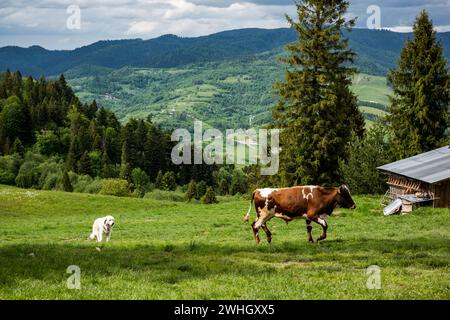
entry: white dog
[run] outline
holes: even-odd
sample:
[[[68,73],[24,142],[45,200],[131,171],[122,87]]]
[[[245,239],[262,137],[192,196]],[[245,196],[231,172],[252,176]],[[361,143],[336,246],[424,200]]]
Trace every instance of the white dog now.
[[[108,216],[101,218],[99,218],[95,220],[92,228],[92,232],[90,236],[91,241],[92,240],[97,239],[97,242],[102,242],[103,236],[104,233],[106,237],[106,241],[109,241],[111,236],[113,226],[114,226],[115,222],[114,217],[108,215]]]

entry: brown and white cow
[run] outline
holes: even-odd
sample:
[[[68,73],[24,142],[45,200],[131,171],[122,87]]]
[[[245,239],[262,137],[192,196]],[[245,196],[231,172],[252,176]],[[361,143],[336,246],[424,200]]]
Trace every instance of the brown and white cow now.
[[[256,242],[260,243],[259,232],[259,228],[262,228],[266,233],[269,244],[272,239],[272,235],[267,226],[267,222],[274,217],[281,218],[287,223],[295,218],[305,218],[307,230],[307,241],[314,242],[311,234],[312,228],[311,222],[315,222],[322,227],[323,233],[318,237],[317,242],[326,238],[327,224],[327,219],[332,213],[335,207],[340,207],[353,209],[357,207],[351,196],[350,191],[346,185],[342,185],[338,187],[302,186],[298,186],[287,188],[271,188],[257,189],[253,192],[249,210],[244,217],[244,222],[248,222],[252,204],[254,201],[256,212],[256,219],[252,224],[252,229]]]

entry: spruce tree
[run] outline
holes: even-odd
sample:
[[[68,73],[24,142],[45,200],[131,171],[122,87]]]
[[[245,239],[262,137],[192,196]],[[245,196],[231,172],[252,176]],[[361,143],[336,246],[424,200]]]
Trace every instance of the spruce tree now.
[[[397,149],[397,157],[402,158],[431,150],[444,144],[445,132],[449,124],[449,76],[445,58],[443,54],[442,44],[436,40],[436,35],[432,23],[424,9],[417,17],[413,27],[414,38],[407,41],[401,53],[397,69],[391,71],[388,78],[395,94],[391,96],[390,115],[388,120],[392,128]]]
[[[159,170],[155,182],[155,186],[157,189],[164,190],[163,179],[164,175],[161,170]]]
[[[126,180],[130,182],[131,180],[131,168],[129,160],[130,158],[128,145],[126,141],[122,144],[121,165],[120,168],[120,178]]]
[[[193,199],[191,198],[195,198],[197,189],[197,186],[195,180],[191,180],[188,185],[188,187],[186,193],[186,197],[189,202]]]
[[[73,190],[73,188],[71,184],[69,176],[66,169],[65,171],[64,169],[62,177],[62,186],[64,191],[68,192],[72,192]]]
[[[17,137],[14,141],[12,148],[12,152],[15,153],[19,154],[19,155],[23,156],[25,150],[23,145],[20,139]]]
[[[198,184],[197,182],[196,191],[195,199],[200,200],[205,194],[208,186],[207,186],[206,182],[202,180]]]
[[[173,191],[177,188],[176,179],[174,172],[170,171],[169,171],[164,174],[162,181],[163,188],[164,190]]]
[[[345,14],[349,5],[348,1],[304,0],[296,3],[299,22],[287,16],[288,22],[298,35],[298,41],[287,46],[288,55],[281,60],[286,64],[284,81],[274,86],[280,98],[273,112],[276,127],[281,129],[280,173],[283,185],[308,184],[335,184],[340,182],[339,160],[347,157],[347,146],[353,132],[362,137],[364,130],[364,120],[357,106],[357,99],[350,89],[352,76],[356,71],[348,65],[353,61],[354,53],[348,47],[348,40],[342,37],[342,29],[350,30],[355,20],[346,20]]]

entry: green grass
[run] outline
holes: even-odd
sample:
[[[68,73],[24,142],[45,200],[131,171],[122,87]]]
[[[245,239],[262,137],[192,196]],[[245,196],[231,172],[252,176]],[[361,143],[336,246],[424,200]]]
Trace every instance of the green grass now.
[[[379,103],[387,106],[389,103],[388,95],[392,93],[391,89],[387,86],[386,81],[386,77],[369,75],[367,74],[357,74],[354,78],[352,88],[353,91],[360,101],[367,101]]]
[[[373,114],[378,116],[382,117],[388,114],[388,112],[372,107],[364,106],[360,106],[359,108],[361,112]]]
[[[274,219],[269,223],[274,235],[273,243],[255,246],[249,225],[243,224],[241,219],[248,207],[249,201],[232,198],[215,205],[206,205],[150,199],[120,198],[97,195],[27,190],[0,186],[0,299],[113,299],[331,299],[450,299],[450,209],[420,209],[409,215],[383,217],[378,197],[355,197],[358,208],[352,211],[340,209],[330,218],[328,239],[320,243],[311,244],[306,242],[305,225],[302,220],[288,224]],[[103,251],[97,252],[95,243],[87,240],[93,219],[108,214],[114,215],[117,222],[110,243],[100,245]],[[381,290],[369,290],[366,286],[366,267],[377,264],[381,269]],[[78,265],[81,269],[81,290],[68,290],[65,284],[69,275],[65,272],[69,265]],[[313,236],[318,237],[319,228],[314,225]]]

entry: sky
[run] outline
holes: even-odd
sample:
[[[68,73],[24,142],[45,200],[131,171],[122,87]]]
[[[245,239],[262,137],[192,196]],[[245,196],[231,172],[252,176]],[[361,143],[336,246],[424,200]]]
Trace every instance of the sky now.
[[[71,49],[102,40],[137,38],[147,39],[170,33],[180,36],[189,37],[205,35],[227,30],[253,27],[264,28],[288,27],[284,14],[295,17],[296,9],[293,0],[112,0],[0,0],[0,46],[15,45],[23,47],[39,45],[48,49]],[[380,21],[375,27],[383,28],[399,32],[409,32],[416,16],[422,8],[427,10],[437,31],[450,31],[450,0],[359,0],[350,2],[348,17],[358,17],[356,27],[367,28],[367,21]],[[374,11],[368,10],[374,5],[379,7],[379,20],[374,20]]]

